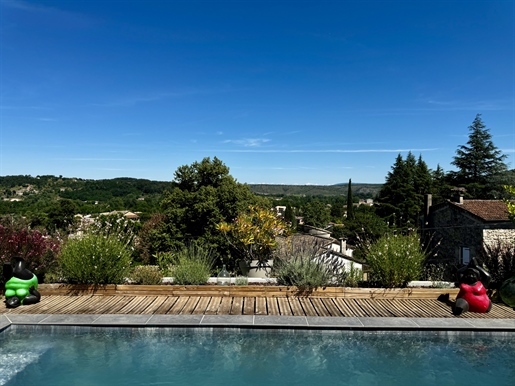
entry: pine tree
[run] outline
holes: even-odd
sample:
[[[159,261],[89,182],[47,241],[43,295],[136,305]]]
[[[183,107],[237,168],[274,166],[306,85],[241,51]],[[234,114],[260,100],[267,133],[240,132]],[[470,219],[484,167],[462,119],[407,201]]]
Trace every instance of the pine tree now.
[[[504,162],[506,156],[493,144],[492,137],[481,118],[481,114],[477,114],[472,124],[469,128],[470,132],[467,144],[459,146],[456,151],[456,155],[451,163],[458,168],[458,171],[449,173],[449,176],[452,183],[459,186],[463,186],[467,189],[468,193],[476,198],[483,198],[485,187],[491,178],[507,170],[507,166]]]
[[[387,176],[386,181],[379,194],[378,200],[379,206],[377,212],[381,217],[388,219],[390,224],[401,227],[408,226],[416,226],[418,217],[422,210],[424,194],[431,193],[431,174],[425,163],[420,156],[418,162],[410,151],[404,161],[400,153]]]

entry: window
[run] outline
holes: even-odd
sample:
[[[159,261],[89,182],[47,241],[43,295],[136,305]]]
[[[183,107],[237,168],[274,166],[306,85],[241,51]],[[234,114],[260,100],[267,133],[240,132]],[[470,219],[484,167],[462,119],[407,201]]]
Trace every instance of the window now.
[[[461,247],[460,259],[462,264],[467,265],[470,261],[470,248],[468,247]]]

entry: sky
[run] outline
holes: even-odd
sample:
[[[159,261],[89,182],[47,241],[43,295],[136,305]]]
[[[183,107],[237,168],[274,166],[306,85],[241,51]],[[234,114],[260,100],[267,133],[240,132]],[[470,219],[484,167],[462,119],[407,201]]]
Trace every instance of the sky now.
[[[399,153],[404,157],[410,152],[421,157],[431,169],[455,170],[451,163],[459,146],[466,144],[475,115],[479,113],[490,132],[494,144],[506,155],[509,168],[515,168],[515,0],[414,1],[260,1],[70,0],[64,1],[0,0],[0,175],[50,175],[94,179],[129,177],[163,181],[173,181],[175,169],[207,157],[221,159],[240,183],[303,184],[331,185],[341,183],[383,183]]]

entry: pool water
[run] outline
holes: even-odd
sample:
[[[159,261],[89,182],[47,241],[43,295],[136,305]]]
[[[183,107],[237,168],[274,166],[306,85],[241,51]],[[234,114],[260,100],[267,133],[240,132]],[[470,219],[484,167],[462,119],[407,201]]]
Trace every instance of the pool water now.
[[[515,377],[515,333],[382,332],[346,331],[222,329],[198,328],[122,328],[19,326],[12,326],[0,334],[0,385],[53,385],[246,385],[489,385],[513,385]]]

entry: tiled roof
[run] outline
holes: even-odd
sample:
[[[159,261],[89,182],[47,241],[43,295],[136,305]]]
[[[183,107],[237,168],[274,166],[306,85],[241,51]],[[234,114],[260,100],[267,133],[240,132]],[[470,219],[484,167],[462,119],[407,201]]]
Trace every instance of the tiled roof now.
[[[508,215],[507,206],[503,201],[497,200],[463,200],[463,203],[461,204],[454,202],[450,203],[478,217],[484,221],[510,221]]]

